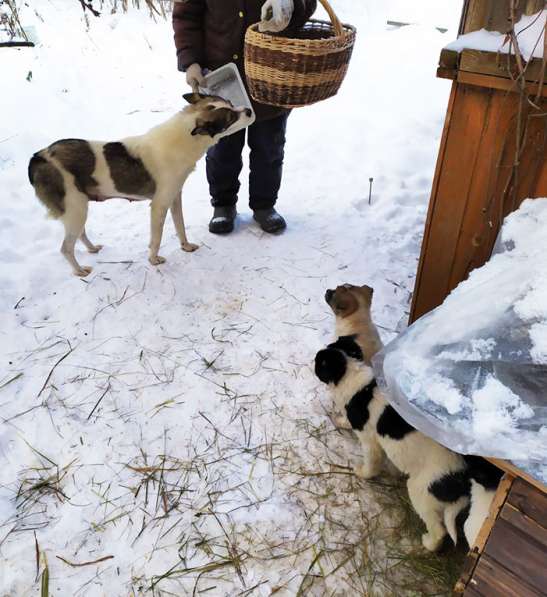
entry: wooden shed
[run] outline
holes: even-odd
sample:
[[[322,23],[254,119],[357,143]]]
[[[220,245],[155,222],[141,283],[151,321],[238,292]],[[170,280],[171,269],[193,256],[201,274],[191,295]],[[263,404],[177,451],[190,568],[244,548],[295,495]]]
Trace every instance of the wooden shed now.
[[[489,258],[504,218],[526,198],[547,197],[547,96],[545,46],[543,56],[524,63],[519,55],[468,49],[459,52],[442,50],[437,76],[453,81],[436,168],[411,310],[411,322],[442,303],[446,297],[474,268],[482,266]],[[463,574],[455,589],[455,593],[473,596],[508,596],[547,595],[547,487],[533,474],[504,461],[495,461],[506,473],[494,501],[490,515],[468,557]],[[547,8],[545,0],[465,0],[459,33],[464,34],[482,29],[507,33],[522,16],[535,14]]]

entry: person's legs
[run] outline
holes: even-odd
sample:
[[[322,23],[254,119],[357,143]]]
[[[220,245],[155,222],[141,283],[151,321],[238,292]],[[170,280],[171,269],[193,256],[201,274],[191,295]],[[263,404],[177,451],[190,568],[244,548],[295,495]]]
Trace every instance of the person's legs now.
[[[211,233],[227,233],[233,230],[236,211],[237,196],[240,188],[239,177],[242,167],[242,152],[245,141],[245,129],[223,138],[215,145],[209,149],[206,158],[206,170],[211,198],[211,203],[214,208],[214,214],[208,226]]]
[[[255,218],[266,232],[278,232],[286,227],[285,221],[274,209],[281,183],[284,157],[285,137],[288,113],[275,118],[254,123],[249,129],[248,136],[248,142],[250,149],[250,166],[249,187],[250,193],[249,204],[254,213]]]

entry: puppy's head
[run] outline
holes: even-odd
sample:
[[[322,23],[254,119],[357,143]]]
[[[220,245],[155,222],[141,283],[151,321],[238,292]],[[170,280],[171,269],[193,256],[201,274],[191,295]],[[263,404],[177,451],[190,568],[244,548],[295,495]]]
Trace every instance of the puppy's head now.
[[[215,140],[217,140],[232,133],[237,125],[243,123],[245,126],[251,123],[252,113],[250,109],[243,107],[234,107],[229,101],[217,96],[205,95],[198,93],[184,94],[183,98],[191,105],[187,109],[195,118],[195,124],[191,133],[193,136],[202,135],[210,137]]]
[[[325,294],[325,300],[330,307],[337,318],[344,319],[360,311],[364,311],[370,315],[371,306],[374,289],[366,285],[362,286],[357,286],[349,284],[345,284],[333,289],[328,289]]]
[[[315,358],[315,371],[316,375],[322,382],[327,384],[331,383],[338,384],[345,374],[347,367],[347,359],[343,352],[337,349],[329,347],[318,352]]]

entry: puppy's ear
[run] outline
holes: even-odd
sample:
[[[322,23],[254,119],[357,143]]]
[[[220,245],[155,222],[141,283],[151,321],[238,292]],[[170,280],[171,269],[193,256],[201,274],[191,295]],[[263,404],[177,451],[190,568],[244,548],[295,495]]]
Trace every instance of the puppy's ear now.
[[[361,288],[362,293],[366,300],[370,303],[371,305],[374,292],[373,288],[367,285],[363,285]]]
[[[206,97],[205,95],[198,93],[187,93],[182,96],[185,101],[190,104],[195,104],[197,103]]]
[[[335,349],[327,348],[318,352],[315,359],[315,374],[322,382],[327,384],[331,383],[338,384],[345,374],[347,367],[347,362],[343,353]]]

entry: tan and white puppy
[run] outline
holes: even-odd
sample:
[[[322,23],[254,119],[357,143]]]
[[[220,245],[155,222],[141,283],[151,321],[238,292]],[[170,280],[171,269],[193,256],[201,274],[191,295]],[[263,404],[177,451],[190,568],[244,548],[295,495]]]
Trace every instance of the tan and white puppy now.
[[[374,290],[367,285],[359,286],[345,284],[333,289],[326,290],[325,299],[335,315],[335,329],[336,337],[355,335],[357,343],[361,348],[365,362],[370,365],[372,357],[382,349],[383,345],[378,331],[371,318],[371,307]]]
[[[151,235],[149,247],[149,262],[156,266],[166,261],[158,254],[167,212],[170,210],[183,251],[195,251],[198,247],[187,240],[184,223],[181,198],[182,187],[198,161],[219,139],[232,133],[238,127],[251,121],[252,111],[243,107],[235,108],[222,98],[194,93],[183,96],[190,105],[167,121],[144,134],[112,142],[90,141],[79,139],[63,139],[34,154],[29,163],[29,179],[38,197],[47,208],[51,216],[61,220],[65,228],[65,236],[60,250],[78,276],[87,276],[93,268],[80,265],[74,255],[75,242],[80,239],[90,253],[97,253],[102,247],[92,243],[87,236],[85,228],[89,201],[101,201],[111,198],[124,198],[130,200],[151,200]]]
[[[470,482],[466,463],[463,457],[442,446],[407,423],[387,401],[381,389],[377,386],[369,358],[382,347],[379,335],[370,315],[372,288],[346,285],[326,292],[325,298],[336,316],[336,329],[345,332],[336,341],[317,353],[315,363],[315,372],[319,379],[331,387],[337,407],[346,411],[346,415],[362,445],[363,463],[355,469],[358,475],[368,478],[378,475],[381,471],[383,452],[399,471],[408,477],[407,488],[412,505],[425,524],[427,531],[422,538],[423,546],[434,552],[440,547],[447,532],[455,543],[457,542],[456,517],[469,503]]]

